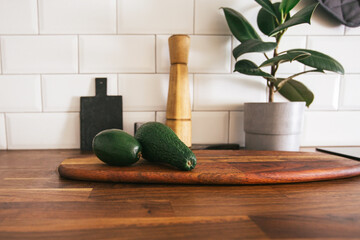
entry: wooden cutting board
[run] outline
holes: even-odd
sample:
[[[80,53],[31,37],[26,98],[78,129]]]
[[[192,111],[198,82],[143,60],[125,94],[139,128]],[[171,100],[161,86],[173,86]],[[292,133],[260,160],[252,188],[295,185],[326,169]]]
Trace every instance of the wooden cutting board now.
[[[191,171],[187,172],[177,170],[168,166],[151,163],[141,158],[136,164],[126,167],[119,167],[109,166],[100,161],[94,156],[79,158],[67,159],[62,162],[58,169],[61,176],[67,178],[77,180],[111,182],[142,183],[161,183],[184,184],[262,184],[288,183],[303,182],[337,179],[352,177],[360,175],[360,162],[346,158],[315,152],[289,152],[234,150],[194,150],[198,162],[196,168]]]

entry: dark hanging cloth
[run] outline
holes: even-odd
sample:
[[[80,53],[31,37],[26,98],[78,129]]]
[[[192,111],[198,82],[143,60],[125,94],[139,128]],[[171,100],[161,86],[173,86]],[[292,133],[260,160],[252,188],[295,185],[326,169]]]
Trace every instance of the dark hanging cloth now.
[[[343,24],[350,27],[356,27],[360,26],[360,0],[317,0],[323,8],[327,11],[337,19]]]

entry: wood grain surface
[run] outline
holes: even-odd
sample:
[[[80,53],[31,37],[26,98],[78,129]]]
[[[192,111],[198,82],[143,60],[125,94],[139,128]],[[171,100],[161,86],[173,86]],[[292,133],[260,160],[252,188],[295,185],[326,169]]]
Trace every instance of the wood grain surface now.
[[[92,157],[83,154],[78,150],[49,150],[17,151],[0,151],[0,240],[45,240],[70,239],[85,240],[130,239],[247,239],[360,239],[360,177],[356,177],[329,181],[289,184],[255,185],[197,185],[165,184],[135,184],[77,181],[60,178],[57,168],[64,159],[71,158]]]
[[[197,165],[194,170],[186,172],[178,170],[168,166],[151,163],[143,159],[131,166],[123,167],[116,167],[107,165],[94,156],[83,158],[76,158],[64,160],[59,167],[59,172],[61,176],[72,179],[78,180],[95,181],[116,182],[139,183],[206,184],[263,184],[286,183],[315,181],[345,178],[360,175],[360,163],[356,161],[344,158],[321,153],[297,152],[256,151],[234,150],[198,150],[194,152],[197,158]]]
[[[173,35],[168,38],[170,59],[171,66],[170,67],[169,84],[167,101],[166,118],[166,125],[170,127],[181,140],[189,147],[192,145],[192,135],[191,108],[190,91],[188,75],[188,65],[187,67],[190,44],[190,37],[187,35]]]

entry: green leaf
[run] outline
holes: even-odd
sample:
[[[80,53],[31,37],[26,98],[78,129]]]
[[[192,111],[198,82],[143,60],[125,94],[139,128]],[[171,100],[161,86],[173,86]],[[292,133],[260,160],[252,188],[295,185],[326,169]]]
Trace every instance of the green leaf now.
[[[252,39],[245,41],[236,47],[233,51],[233,55],[235,59],[236,59],[243,54],[251,52],[265,52],[270,51],[276,48],[277,44],[274,42],[264,42],[260,40]]]
[[[300,49],[297,51],[291,51],[284,54],[279,55],[273,58],[268,59],[262,63],[259,67],[261,68],[262,67],[275,65],[279,63],[287,62],[291,62],[295,60],[302,59],[309,57],[311,54],[304,51],[301,51]]]
[[[288,28],[292,26],[301,24],[305,23],[309,23],[310,25],[310,20],[312,15],[318,4],[319,3],[314,3],[316,4],[313,4],[304,8],[298,12],[282,24],[275,28],[270,34],[272,36],[279,32]]]
[[[287,53],[298,52],[300,51],[303,52],[310,54],[310,56],[306,58],[300,59],[294,59],[305,65],[318,69],[322,70],[326,70],[342,74],[344,74],[344,69],[342,65],[337,61],[331,57],[322,53],[313,50],[303,49],[294,49],[287,51]]]
[[[280,6],[280,11],[281,11],[285,14],[289,13],[290,11],[291,10],[298,4],[300,0],[282,0]]]
[[[226,20],[230,30],[236,39],[237,39],[241,42],[251,39],[256,39],[261,40],[260,36],[257,33],[252,26],[246,19],[244,16],[243,16],[238,12],[230,8],[222,8],[224,12]]]
[[[281,19],[281,12],[279,11],[279,7],[280,3],[278,2],[273,4],[273,5],[275,9],[276,18],[263,8],[262,7],[258,13],[257,20],[257,22],[258,26],[262,33],[263,33],[268,36],[270,36],[270,34],[275,28],[279,26]],[[285,19],[289,19],[291,15],[287,15]]]
[[[281,87],[283,88],[278,89],[278,92],[283,96],[290,101],[304,101],[306,102],[306,106],[309,107],[311,103],[312,103],[314,99],[314,95],[305,85],[298,81],[291,79],[293,80],[289,80]],[[285,79],[279,78],[277,82],[278,83]]]
[[[274,78],[272,75],[261,70],[259,68],[256,64],[248,60],[239,60],[235,65],[235,69],[234,71],[248,75],[262,76],[263,77],[270,78]]]
[[[276,18],[277,18],[277,14],[273,4],[272,4],[270,0],[255,0],[258,4],[262,6],[262,10],[263,9]]]
[[[272,32],[279,24],[281,18],[281,14],[279,10],[278,11],[279,5],[281,3],[274,3],[275,13],[276,16],[275,17],[266,10],[263,8],[260,9],[257,16],[257,22],[258,26],[262,33],[269,36],[270,32]]]
[[[318,72],[325,73],[323,70],[317,69],[311,69],[313,70],[309,70],[297,73],[290,76],[281,80],[282,81],[277,81],[277,87],[278,89],[282,87],[286,82],[293,79],[298,76],[308,73],[314,72]]]

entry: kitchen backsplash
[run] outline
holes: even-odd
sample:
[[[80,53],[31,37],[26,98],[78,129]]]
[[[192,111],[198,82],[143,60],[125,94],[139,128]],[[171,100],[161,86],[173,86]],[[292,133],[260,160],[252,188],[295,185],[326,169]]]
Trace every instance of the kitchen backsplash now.
[[[156,121],[165,122],[165,115],[169,74],[168,37],[173,34],[188,34],[192,38],[189,61],[189,75],[192,104],[193,143],[239,143],[244,146],[243,119],[243,102],[266,101],[266,86],[262,79],[233,73],[234,60],[230,51],[238,44],[229,32],[220,7],[231,7],[241,12],[255,25],[258,5],[251,0],[0,0],[0,40],[1,62],[0,87],[0,149],[31,149],[80,148],[79,96],[93,96],[95,92],[95,77],[108,77],[108,95],[123,95],[124,129],[132,134],[135,122]],[[286,36],[290,39],[279,48],[309,48],[324,52],[340,61],[345,68],[346,74],[342,76],[331,74],[324,75],[314,74],[299,77],[315,94],[314,102],[305,114],[301,146],[360,145],[360,63],[358,59],[360,52],[360,28],[349,28],[339,24],[320,8],[315,13],[311,26],[305,25],[291,28]],[[287,64],[278,71],[285,74],[302,70],[303,65]],[[264,60],[249,54],[247,56],[258,62]],[[302,4],[310,4],[313,0],[305,0]],[[277,97],[277,101],[283,101],[282,97]]]

